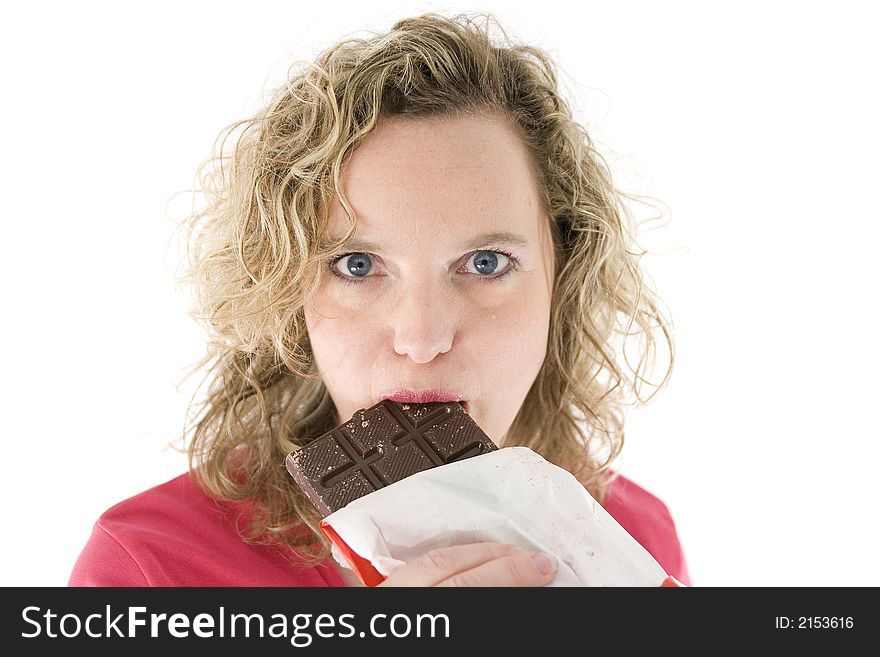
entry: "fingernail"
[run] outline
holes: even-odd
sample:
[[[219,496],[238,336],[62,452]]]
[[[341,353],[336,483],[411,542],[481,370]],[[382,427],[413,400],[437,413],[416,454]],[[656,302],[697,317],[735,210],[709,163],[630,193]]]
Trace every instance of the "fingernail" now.
[[[533,564],[542,575],[548,575],[556,571],[557,567],[557,561],[555,557],[541,552],[537,552],[532,555]]]

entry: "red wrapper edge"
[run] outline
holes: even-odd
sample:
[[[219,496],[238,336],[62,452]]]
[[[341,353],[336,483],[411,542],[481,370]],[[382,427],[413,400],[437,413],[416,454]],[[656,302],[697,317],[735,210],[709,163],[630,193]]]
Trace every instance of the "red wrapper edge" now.
[[[345,558],[363,585],[369,587],[376,586],[386,579],[385,577],[374,568],[371,562],[357,554],[348,546],[328,523],[322,520],[320,527],[325,536],[335,545]]]

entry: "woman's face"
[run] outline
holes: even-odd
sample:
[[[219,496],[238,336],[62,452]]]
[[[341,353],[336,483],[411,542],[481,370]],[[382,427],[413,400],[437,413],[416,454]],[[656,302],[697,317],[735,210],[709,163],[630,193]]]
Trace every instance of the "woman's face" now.
[[[511,127],[499,118],[463,117],[419,119],[385,118],[354,153],[343,174],[343,188],[358,220],[356,233],[336,261],[325,264],[319,290],[304,311],[316,366],[336,406],[339,423],[386,398],[425,402],[436,398],[461,400],[469,414],[495,443],[501,445],[540,369],[546,353],[553,282],[554,252],[546,215],[524,145]],[[343,208],[337,204],[330,213],[328,235],[332,238],[344,237],[348,224]]]

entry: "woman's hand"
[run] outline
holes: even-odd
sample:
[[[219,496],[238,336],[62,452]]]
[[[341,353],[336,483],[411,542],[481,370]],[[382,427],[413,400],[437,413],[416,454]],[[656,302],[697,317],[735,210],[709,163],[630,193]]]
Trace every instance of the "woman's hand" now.
[[[475,543],[435,549],[395,570],[380,586],[404,586],[423,587],[444,586],[493,587],[515,587],[544,586],[552,580],[557,568],[556,558],[541,552],[529,551],[514,545],[498,543]]]

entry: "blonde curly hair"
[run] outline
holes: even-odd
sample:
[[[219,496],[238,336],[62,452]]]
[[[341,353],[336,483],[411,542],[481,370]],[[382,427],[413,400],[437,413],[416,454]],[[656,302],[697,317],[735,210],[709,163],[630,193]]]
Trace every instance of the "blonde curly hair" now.
[[[284,470],[285,455],[334,427],[340,419],[312,359],[303,308],[320,284],[321,264],[339,252],[356,227],[354,213],[342,192],[341,173],[351,154],[384,116],[429,117],[484,113],[507,116],[526,144],[540,185],[556,251],[556,267],[546,359],[507,435],[506,445],[525,445],[572,472],[601,502],[609,480],[610,467],[624,444],[624,405],[648,402],[669,379],[674,359],[671,329],[639,268],[640,253],[629,252],[631,217],[605,163],[559,93],[556,71],[548,55],[536,47],[513,43],[490,14],[465,14],[449,17],[432,13],[397,21],[387,33],[342,41],[321,53],[315,61],[293,65],[286,81],[261,111],[222,130],[210,158],[196,172],[205,203],[184,220],[187,266],[179,281],[193,290],[192,316],[209,331],[208,351],[189,374],[208,366],[203,382],[209,384],[203,399],[192,403],[185,431],[191,473],[206,492],[220,498],[248,501],[249,515],[239,529],[244,541],[287,544],[301,557],[313,563],[328,557],[328,544],[317,527],[321,516]],[[641,386],[656,360],[657,329],[668,343],[668,369],[652,395],[642,399]],[[349,216],[349,233],[334,244],[321,244],[329,209],[337,199]],[[627,374],[618,361],[614,340],[639,338],[640,363]],[[636,402],[624,393],[632,388]]]

